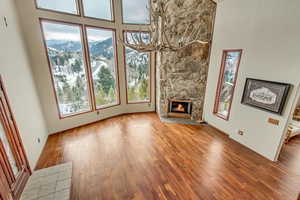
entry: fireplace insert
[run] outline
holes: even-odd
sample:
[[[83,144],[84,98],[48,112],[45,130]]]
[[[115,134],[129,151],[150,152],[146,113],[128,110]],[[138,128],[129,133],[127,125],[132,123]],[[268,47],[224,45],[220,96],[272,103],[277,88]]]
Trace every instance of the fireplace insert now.
[[[187,118],[191,116],[192,110],[192,101],[190,100],[183,100],[173,99],[169,99],[169,106],[168,115],[172,117],[182,117]]]

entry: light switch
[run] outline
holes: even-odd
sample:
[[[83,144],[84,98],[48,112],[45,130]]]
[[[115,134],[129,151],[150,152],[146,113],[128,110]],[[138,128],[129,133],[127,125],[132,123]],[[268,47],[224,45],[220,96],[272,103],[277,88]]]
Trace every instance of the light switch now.
[[[274,118],[269,118],[268,121],[269,123],[277,126],[279,125],[279,120],[273,119]]]

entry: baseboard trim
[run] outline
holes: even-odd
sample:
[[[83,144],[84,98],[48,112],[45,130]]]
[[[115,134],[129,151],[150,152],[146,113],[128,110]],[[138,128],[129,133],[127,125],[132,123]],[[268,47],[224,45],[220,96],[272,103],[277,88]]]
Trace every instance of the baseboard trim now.
[[[56,132],[48,134],[50,135],[54,135],[69,131],[73,130],[74,129],[83,127],[89,125],[100,122],[104,120],[105,120],[121,116],[131,114],[137,114],[150,113],[154,113],[158,114],[157,113],[156,111],[144,111],[142,112],[135,112],[133,113],[129,112],[118,114],[113,116],[107,117],[91,122],[87,123],[77,126],[63,130]]]

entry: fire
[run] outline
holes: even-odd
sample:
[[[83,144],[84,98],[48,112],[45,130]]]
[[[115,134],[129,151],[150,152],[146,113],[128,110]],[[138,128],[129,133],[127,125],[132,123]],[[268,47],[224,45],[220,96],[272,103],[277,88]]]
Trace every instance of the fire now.
[[[185,112],[185,109],[183,105],[182,104],[178,104],[178,105],[175,109],[175,111],[184,112]]]

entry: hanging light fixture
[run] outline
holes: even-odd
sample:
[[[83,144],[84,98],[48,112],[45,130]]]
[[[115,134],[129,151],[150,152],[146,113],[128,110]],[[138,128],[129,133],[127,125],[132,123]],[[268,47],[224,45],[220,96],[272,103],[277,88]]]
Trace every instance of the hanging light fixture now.
[[[168,30],[169,32],[167,16],[170,0],[154,0],[149,11],[151,16],[152,22],[149,26],[148,30],[151,36],[147,38],[145,32],[141,31],[133,33],[129,33],[125,34],[123,40],[123,37],[119,37],[119,39],[124,46],[131,48],[140,52],[166,51],[178,51],[187,47],[194,44],[198,44],[201,46],[206,47],[210,41],[203,41],[198,39],[200,35],[200,28],[201,24],[197,26],[195,26],[191,23],[185,27],[185,31],[183,33],[180,38],[175,41],[171,39],[167,32]],[[187,15],[195,9],[195,7],[191,8],[185,8],[181,13],[176,13],[175,17],[183,14]]]

